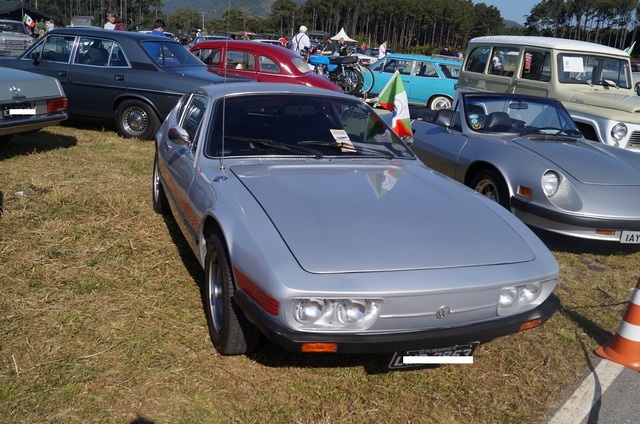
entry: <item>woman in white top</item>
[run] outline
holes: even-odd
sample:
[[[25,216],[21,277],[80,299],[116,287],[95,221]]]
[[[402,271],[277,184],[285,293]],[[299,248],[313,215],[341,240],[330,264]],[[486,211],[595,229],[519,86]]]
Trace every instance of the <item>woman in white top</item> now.
[[[385,56],[386,56],[387,46],[387,42],[385,39],[379,47],[378,54],[378,58],[381,59]]]

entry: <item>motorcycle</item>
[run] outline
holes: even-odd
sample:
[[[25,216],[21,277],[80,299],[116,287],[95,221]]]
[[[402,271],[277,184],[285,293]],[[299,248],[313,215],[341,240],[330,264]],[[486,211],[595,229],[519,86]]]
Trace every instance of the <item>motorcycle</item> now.
[[[358,60],[357,56],[335,57],[329,57],[318,54],[316,49],[312,49],[307,56],[307,63],[312,66],[316,73],[320,75],[325,75],[342,89],[347,94],[355,95],[359,92],[363,84],[362,74],[355,68]]]

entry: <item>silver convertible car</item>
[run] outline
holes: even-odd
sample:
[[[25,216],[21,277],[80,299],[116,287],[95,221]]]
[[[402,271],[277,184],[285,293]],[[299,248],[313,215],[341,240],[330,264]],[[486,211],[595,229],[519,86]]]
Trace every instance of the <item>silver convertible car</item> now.
[[[281,347],[294,352],[399,352],[391,364],[402,367],[408,355],[470,355],[478,343],[539,325],[549,318],[560,304],[552,292],[558,280],[558,265],[551,253],[524,224],[494,202],[425,167],[369,106],[357,98],[326,90],[288,84],[233,83],[207,86],[184,95],[156,134],[157,147],[153,175],[153,205],[156,212],[173,215],[205,272],[206,312],[211,340],[221,354],[242,354],[255,348],[261,333]]]
[[[453,110],[444,110],[433,113],[430,118],[412,122],[415,141],[411,148],[424,163],[498,202],[530,226],[574,237],[623,243],[640,243],[640,154],[585,140],[560,102],[546,98],[496,93],[461,93]]]

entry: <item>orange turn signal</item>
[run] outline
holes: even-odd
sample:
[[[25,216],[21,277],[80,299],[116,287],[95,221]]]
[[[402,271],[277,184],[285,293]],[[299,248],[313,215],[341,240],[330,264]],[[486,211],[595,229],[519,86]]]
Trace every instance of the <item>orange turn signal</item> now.
[[[301,347],[301,353],[333,353],[337,351],[337,343],[304,343]]]
[[[542,319],[534,319],[521,324],[519,331],[522,331],[537,327],[541,325],[542,323]]]

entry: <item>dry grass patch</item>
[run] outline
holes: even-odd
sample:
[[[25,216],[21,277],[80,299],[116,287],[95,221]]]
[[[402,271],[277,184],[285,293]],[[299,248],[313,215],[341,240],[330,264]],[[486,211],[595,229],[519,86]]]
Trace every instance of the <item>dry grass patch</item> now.
[[[408,371],[387,372],[388,355],[333,356],[289,354],[265,342],[252,356],[220,357],[209,342],[201,299],[203,275],[174,223],[153,213],[151,205],[151,177],[154,143],[118,138],[112,131],[93,124],[85,128],[59,127],[20,137],[0,147],[0,182],[4,211],[0,219],[0,414],[9,422],[285,422],[401,422],[542,423],[547,412],[558,405],[560,392],[578,380],[594,357],[592,351],[616,329],[638,277],[639,249],[579,242],[542,234],[561,264],[562,281],[557,290],[563,309],[543,327],[482,345],[476,352],[474,365],[431,367]]]

